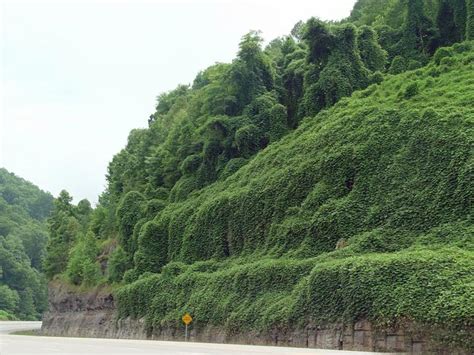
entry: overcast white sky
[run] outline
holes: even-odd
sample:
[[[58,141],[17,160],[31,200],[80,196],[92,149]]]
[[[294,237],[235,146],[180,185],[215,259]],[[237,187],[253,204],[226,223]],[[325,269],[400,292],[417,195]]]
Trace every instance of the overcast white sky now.
[[[74,196],[76,202],[83,198],[96,202],[99,193],[104,190],[106,168],[113,155],[125,145],[128,132],[133,128],[146,127],[148,116],[153,112],[156,96],[175,87],[180,83],[189,84],[199,71],[216,62],[230,62],[235,56],[241,36],[250,30],[261,30],[266,41],[289,33],[295,23],[313,16],[328,20],[337,20],[348,16],[355,0],[162,0],[44,1],[0,0],[0,165],[55,195],[64,188]]]

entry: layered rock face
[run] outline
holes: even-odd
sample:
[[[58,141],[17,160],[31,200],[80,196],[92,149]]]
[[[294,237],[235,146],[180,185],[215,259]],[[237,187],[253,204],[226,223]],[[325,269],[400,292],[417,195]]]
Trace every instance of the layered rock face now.
[[[61,285],[56,284],[49,287],[49,310],[43,316],[42,332],[44,335],[59,336],[84,337],[130,338],[143,339],[147,338],[143,322],[128,319],[124,320],[117,320],[115,314],[114,300],[110,291],[104,290],[95,290],[92,292],[80,292]]]
[[[290,330],[274,330],[269,333],[249,332],[237,334],[229,334],[221,328],[209,326],[201,327],[196,321],[190,325],[189,341],[246,344],[288,346],[333,349],[400,352],[438,354],[468,354],[458,350],[438,346],[429,336],[429,332],[416,330],[407,325],[402,329],[376,329],[366,320],[349,325],[309,325],[302,329]],[[184,340],[184,329],[170,328],[147,330],[144,319],[117,319],[113,296],[110,290],[96,290],[88,292],[80,292],[63,285],[56,284],[49,287],[49,311],[43,315],[42,335],[84,337],[125,338],[159,340]]]

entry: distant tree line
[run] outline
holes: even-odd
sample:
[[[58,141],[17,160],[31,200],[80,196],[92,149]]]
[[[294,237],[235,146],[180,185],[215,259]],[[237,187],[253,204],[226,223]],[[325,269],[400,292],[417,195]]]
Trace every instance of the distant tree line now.
[[[42,273],[43,269],[42,265],[45,258],[47,238],[46,218],[52,210],[53,198],[50,194],[44,192],[32,184],[0,167],[0,320],[11,319],[38,319],[47,306],[47,296],[46,279]]]

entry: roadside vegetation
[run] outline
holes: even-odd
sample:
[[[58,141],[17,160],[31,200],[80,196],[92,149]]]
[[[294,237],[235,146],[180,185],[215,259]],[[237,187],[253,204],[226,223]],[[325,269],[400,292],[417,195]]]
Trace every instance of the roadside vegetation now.
[[[474,94],[474,2],[470,0],[359,0],[349,18],[339,23],[326,23],[314,18],[296,24],[290,35],[275,39],[265,47],[258,31],[244,35],[233,63],[219,63],[200,72],[194,82],[158,96],[155,112],[149,118],[149,128],[131,131],[126,147],[113,158],[107,172],[108,185],[94,210],[86,200],[74,206],[66,190],[57,198],[48,224],[50,236],[44,269],[48,277],[87,289],[106,283],[114,286],[120,317],[144,318],[150,330],[178,326],[182,313],[191,312],[196,327],[215,325],[234,333],[250,330],[294,329],[312,323],[339,323],[367,319],[381,327],[409,322],[429,330],[438,340],[455,346],[473,344],[474,268],[472,209]]]

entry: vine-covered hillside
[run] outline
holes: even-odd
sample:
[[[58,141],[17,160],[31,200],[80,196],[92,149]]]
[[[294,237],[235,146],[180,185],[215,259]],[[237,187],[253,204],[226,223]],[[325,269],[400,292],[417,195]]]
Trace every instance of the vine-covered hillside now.
[[[428,329],[439,341],[472,345],[472,330],[474,270],[472,207],[474,92],[474,3],[470,0],[392,0],[385,7],[377,0],[358,0],[351,17],[340,23],[325,23],[314,18],[297,24],[290,35],[274,40],[264,47],[257,31],[243,37],[236,60],[229,64],[217,64],[199,73],[191,86],[183,86],[159,96],[155,113],[149,117],[149,128],[131,131],[127,146],[113,158],[107,174],[108,186],[94,211],[88,205],[72,206],[69,194],[62,192],[51,217],[49,253],[45,264],[48,276],[86,287],[107,283],[114,285],[120,317],[144,317],[150,330],[177,325],[183,312],[192,312],[196,326],[217,325],[232,333],[250,330],[292,329],[314,322],[350,322],[366,318],[377,325],[410,322]],[[71,228],[71,217],[79,227]]]
[[[380,85],[374,85],[340,102],[333,108],[306,120],[301,127],[267,149],[232,176],[197,193],[185,201],[171,204],[140,228],[134,259],[133,279],[143,274],[140,280],[118,290],[121,316],[145,317],[152,328],[176,324],[182,311],[191,311],[200,323],[227,326],[230,332],[249,328],[266,330],[317,321],[352,321],[367,318],[379,324],[411,320],[429,327],[445,327],[460,337],[459,341],[467,345],[472,332],[463,333],[463,329],[472,327],[473,309],[474,228],[472,224],[474,108],[474,54],[472,43],[466,43],[438,51],[433,63],[425,68],[386,78]]]
[[[32,184],[18,177],[4,169],[0,167],[0,320],[17,318],[24,319],[37,319],[47,307],[47,297],[46,280],[42,273],[42,263],[45,255],[47,239],[46,219],[52,209],[53,197],[49,194],[42,191]]]

